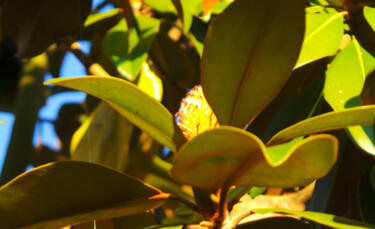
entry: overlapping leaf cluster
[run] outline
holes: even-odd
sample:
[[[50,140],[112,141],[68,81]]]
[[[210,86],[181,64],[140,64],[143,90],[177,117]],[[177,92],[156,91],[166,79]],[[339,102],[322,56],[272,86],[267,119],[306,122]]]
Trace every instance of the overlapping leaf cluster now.
[[[221,1],[144,1],[145,7],[129,9],[130,4],[125,4],[107,13],[90,15],[84,24],[83,36],[91,40],[93,47],[90,54],[93,62],[85,62],[89,76],[51,79],[47,83],[85,92],[101,100],[99,104],[73,136],[70,150],[72,161],[56,162],[41,166],[14,179],[0,189],[0,225],[4,228],[54,228],[102,219],[111,219],[115,229],[130,222],[124,216],[138,214],[147,219],[145,211],[159,207],[185,211],[191,217],[185,220],[176,213],[174,218],[164,219],[158,224],[167,225],[193,224],[204,220],[202,228],[235,228],[241,220],[229,213],[238,199],[253,187],[271,188],[275,187],[288,188],[304,187],[327,174],[335,164],[339,153],[344,153],[346,137],[332,131],[346,128],[349,138],[362,150],[373,157],[375,153],[374,128],[375,112],[373,83],[369,77],[375,68],[375,60],[370,49],[362,46],[355,36],[349,37],[344,20],[346,12],[327,7],[325,1],[309,1],[308,8],[303,0],[237,0],[232,3]],[[177,125],[173,112],[177,110],[175,100],[179,101],[185,89],[198,83],[202,85],[203,94],[218,121],[218,125],[187,140]],[[301,212],[288,209],[250,209],[249,214],[273,212],[293,214],[329,226],[343,228],[371,228],[371,225],[310,211]],[[18,33],[23,28],[14,28],[8,33],[16,42],[25,58],[40,53],[46,46],[45,42],[34,48],[31,43],[33,36],[29,34],[26,44]],[[374,198],[374,169],[370,166],[360,186],[361,193],[366,193],[368,199]],[[369,214],[371,208],[361,194],[360,207],[363,219],[367,223],[374,223]],[[364,14],[370,25],[374,25],[373,8],[365,7]],[[170,200],[178,200],[186,204],[190,209],[172,206]],[[169,158],[160,159],[163,146],[170,150]],[[75,45],[68,39],[71,51],[78,51]],[[240,194],[233,198],[228,195],[240,189]],[[238,227],[249,228],[256,225],[250,223]],[[17,214],[22,205],[23,217]],[[182,189],[190,184],[192,191]],[[296,221],[301,228],[306,222]],[[149,225],[157,224],[153,219]]]

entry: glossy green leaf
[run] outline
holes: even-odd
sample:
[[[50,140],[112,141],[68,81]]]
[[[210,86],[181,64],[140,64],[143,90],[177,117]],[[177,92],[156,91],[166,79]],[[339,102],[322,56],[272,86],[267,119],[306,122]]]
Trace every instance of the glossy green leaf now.
[[[357,221],[350,219],[333,215],[329,214],[316,212],[306,211],[296,211],[292,210],[275,208],[276,209],[254,209],[253,212],[258,213],[264,214],[265,213],[276,212],[290,214],[305,218],[306,219],[325,225],[333,228],[348,229],[365,229],[374,228],[373,226]]]
[[[80,90],[97,97],[107,102],[130,121],[149,134],[158,141],[168,147],[171,151],[176,152],[179,147],[186,141],[176,124],[172,115],[158,102],[141,91],[134,85],[124,80],[113,78],[115,77],[88,76],[84,77],[58,79],[54,79],[47,82],[44,84],[53,84],[68,87],[76,90]]]
[[[135,79],[141,70],[142,65],[147,56],[147,51],[159,29],[159,20],[149,17],[140,15],[136,17],[140,32],[140,38],[135,29],[132,28],[129,36],[127,25],[125,19],[121,20],[118,24],[108,31],[103,41],[103,46],[105,50],[110,56],[117,66],[117,69],[121,75],[131,81]]]
[[[2,11],[4,12],[2,16],[3,24],[2,32],[6,32],[2,37],[9,37],[17,44],[18,54],[23,57],[28,58],[38,55],[44,51],[50,45],[57,40],[67,36],[75,36],[79,31],[86,18],[89,13],[91,5],[91,0],[60,0],[50,1],[38,0],[34,1],[14,0],[5,0],[2,4]]]
[[[360,96],[366,77],[375,67],[375,58],[368,52],[354,39],[344,50],[339,53],[331,63],[326,73],[326,79],[324,91],[324,96],[327,101],[335,111],[341,111],[349,108],[363,105]],[[349,134],[362,149],[375,156],[375,140],[373,127],[368,127],[352,127],[348,128]]]
[[[344,33],[343,19],[343,14],[339,13],[326,13],[322,12],[320,13],[310,14],[306,14],[306,27],[305,36],[300,55],[295,68],[297,68],[301,66],[321,58],[334,55],[338,50],[340,44]]]
[[[146,185],[124,174],[119,173],[101,166],[85,162],[69,161],[51,163],[37,168],[18,177],[0,189],[0,221],[1,227],[5,229],[18,228],[57,228],[74,224],[107,218],[116,217],[140,213],[158,206],[163,203],[168,196],[156,189]],[[22,211],[19,210],[22,205]]]
[[[248,185],[262,187],[296,187],[306,185],[317,179],[326,175],[335,163],[337,158],[338,150],[338,143],[336,138],[330,135],[322,134],[307,138],[303,140],[296,140],[289,143],[268,147],[266,152],[263,152],[264,156],[256,159],[252,158],[241,176],[236,181],[236,185]]]
[[[375,31],[375,8],[367,6],[366,5],[363,9],[363,13],[365,18],[374,31]]]
[[[336,111],[330,112],[307,119],[297,123],[289,127],[282,130],[273,136],[266,145],[272,145],[287,141],[296,137],[328,131],[346,128],[347,126],[371,125],[374,123],[375,111],[375,105],[371,105],[369,106],[363,106],[355,108],[351,108],[341,111]]]
[[[172,13],[177,14],[177,11],[172,1],[173,0],[160,0],[156,1],[152,0],[144,0],[143,2],[147,5],[153,9],[162,13]]]
[[[150,69],[150,65],[147,63],[143,63],[142,70],[141,75],[140,73],[139,79],[137,84],[138,88],[147,94],[155,99],[160,102],[162,100],[163,90],[163,85],[160,79],[156,74],[155,72]]]
[[[299,0],[273,0],[267,1],[245,0],[239,0],[234,2],[221,14],[215,20],[208,31],[205,42],[202,60],[202,87],[207,100],[215,113],[221,125],[229,125],[243,127],[254,119],[277,94],[288,78],[297,60],[303,39],[305,22],[304,2]]]
[[[130,142],[133,130],[133,124],[128,121],[108,104],[102,101],[95,110],[80,128],[73,134],[70,151],[72,159],[81,161],[92,162],[103,165],[121,172],[125,171],[128,162]]]
[[[301,141],[297,141],[268,148],[254,135],[241,129],[233,127],[222,127],[204,132],[185,144],[176,155],[175,159],[171,172],[172,176],[178,181],[185,184],[189,184],[195,187],[207,189],[223,187],[225,185],[247,186],[270,187],[292,187],[304,185],[326,174],[335,162],[337,154],[337,140],[333,137],[329,135],[319,135],[311,137]]]

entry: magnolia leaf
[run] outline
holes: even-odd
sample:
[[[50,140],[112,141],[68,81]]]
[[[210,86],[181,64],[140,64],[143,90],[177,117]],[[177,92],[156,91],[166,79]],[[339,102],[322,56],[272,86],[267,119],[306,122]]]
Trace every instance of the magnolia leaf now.
[[[152,0],[143,0],[144,4],[145,4],[153,9],[162,13],[170,13],[177,14],[177,11],[172,1],[173,0],[160,0],[156,1]]]
[[[117,69],[122,76],[131,81],[134,81],[137,76],[140,72],[143,63],[146,59],[147,55],[147,51],[159,29],[159,20],[149,17],[140,15],[136,17],[140,32],[139,36],[133,27],[129,35],[125,19],[121,20],[118,24],[109,30],[105,36],[103,42],[103,46],[105,50],[116,64],[117,65]]]
[[[241,129],[233,127],[221,127],[204,132],[185,144],[176,154],[174,163],[171,172],[172,176],[178,181],[184,184],[189,184],[199,188],[207,189],[224,187],[222,186],[226,185],[268,187],[293,187],[305,185],[320,177],[324,176],[330,169],[336,161],[337,153],[337,141],[332,135],[318,135],[302,140],[297,140],[289,143],[266,148],[259,138],[252,134]]]
[[[176,152],[179,147],[186,141],[176,124],[173,117],[164,106],[154,99],[150,97],[140,90],[134,85],[126,81],[112,77],[94,76],[85,76],[87,77],[67,78],[63,78],[55,79],[45,82],[45,84],[53,84],[68,87],[76,90],[80,90],[97,97],[107,102],[130,121],[141,129],[149,134],[158,141],[168,147],[171,151]]]
[[[367,6],[364,6],[363,11],[364,16],[369,24],[375,32],[375,8]]]
[[[302,217],[309,220],[328,226],[333,228],[348,229],[366,229],[375,228],[371,225],[370,225],[357,221],[350,219],[329,214],[316,212],[306,211],[297,211],[285,209],[275,208],[263,208],[265,209],[259,208],[261,209],[254,209],[253,212],[258,213],[264,214],[265,213],[276,212],[290,214]]]
[[[95,220],[135,214],[157,207],[165,201],[168,195],[163,193],[156,189],[146,185],[139,181],[126,175],[104,167],[90,163],[74,161],[64,161],[44,165],[21,175],[2,187],[0,189],[0,223],[2,228],[56,228]],[[22,205],[22,211],[19,210]]]
[[[361,94],[365,81],[366,77],[375,67],[375,58],[368,52],[354,39],[344,50],[339,53],[331,63],[326,73],[326,78],[324,92],[324,96],[327,101],[335,111],[341,111],[353,107],[361,106],[364,104],[361,100]],[[372,155],[375,155],[375,145],[374,128],[369,126],[367,127],[348,127],[349,134],[360,147]]]
[[[102,101],[96,108],[95,110],[80,128],[73,135],[71,143],[71,158],[74,160],[92,162],[103,165],[121,172],[125,171],[128,162],[130,143],[133,131],[133,124],[128,121],[108,104]]]
[[[87,27],[91,26],[104,20],[110,18],[114,17],[120,14],[121,14],[121,10],[117,8],[114,9],[104,13],[99,13],[91,14],[89,15],[84,23],[84,26]]]
[[[219,15],[215,19],[206,36],[202,59],[202,77],[201,81],[204,93],[221,125],[229,125],[243,128],[248,123],[252,121],[273,99],[287,80],[297,60],[304,36],[305,16],[305,2],[298,0],[271,0],[267,1],[247,0],[237,0],[231,4]]]
[[[226,1],[221,1],[219,2],[212,7],[211,10],[212,14],[219,14],[228,7],[230,3]]]
[[[326,56],[330,56],[334,55],[338,51],[342,38],[344,34],[343,14],[339,13],[328,13],[320,12],[322,13],[306,14],[306,29],[305,36],[300,55],[295,68],[297,68],[311,62]]]
[[[282,130],[273,136],[266,145],[272,145],[287,141],[296,137],[303,136],[316,133],[346,128],[346,127],[350,126],[367,125],[371,125],[374,123],[375,111],[375,105],[370,105],[368,106],[363,106],[354,108],[350,108],[343,111],[337,111],[330,112],[307,119],[297,123],[289,127]]]
[[[158,101],[161,102],[163,93],[163,85],[160,79],[156,74],[155,72],[150,69],[150,65],[147,63],[143,63],[142,70],[137,84],[138,88],[144,92]]]

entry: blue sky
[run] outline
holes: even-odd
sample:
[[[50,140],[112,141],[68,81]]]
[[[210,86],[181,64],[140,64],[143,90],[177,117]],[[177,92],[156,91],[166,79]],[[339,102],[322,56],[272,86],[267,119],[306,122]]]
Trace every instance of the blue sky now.
[[[58,113],[61,107],[65,104],[78,104],[83,102],[86,98],[86,94],[82,92],[62,92],[48,97],[46,103],[39,112],[38,116],[39,120],[35,128],[33,142],[34,145],[40,143],[56,151],[60,148],[59,142],[53,126],[53,121],[57,119]],[[6,123],[4,124],[0,124],[0,173],[1,173],[12,129],[15,119],[14,115],[12,113],[4,112],[0,112],[0,119]],[[80,62],[73,54],[69,52],[65,56],[60,71],[60,77],[70,77],[87,75],[84,67]],[[92,45],[87,41],[79,41],[80,44],[84,53],[88,54]],[[113,6],[108,5],[98,12],[105,12],[113,9]],[[104,0],[93,0],[93,8]],[[52,77],[48,72],[45,76],[45,80],[51,79]],[[30,165],[27,169],[33,168]]]

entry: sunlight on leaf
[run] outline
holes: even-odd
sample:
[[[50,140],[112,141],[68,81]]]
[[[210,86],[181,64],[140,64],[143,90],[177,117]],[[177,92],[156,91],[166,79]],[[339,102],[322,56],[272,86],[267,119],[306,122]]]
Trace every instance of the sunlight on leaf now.
[[[161,102],[163,93],[163,85],[160,79],[156,74],[155,72],[150,69],[150,65],[147,63],[143,63],[142,70],[137,84],[138,88],[144,92],[158,101]]]
[[[110,56],[117,66],[117,69],[122,76],[133,82],[140,72],[143,63],[146,59],[147,55],[147,51],[159,29],[159,20],[149,17],[140,15],[136,17],[136,19],[139,26],[140,34],[139,38],[133,27],[129,37],[126,21],[123,19],[115,26],[109,30],[104,38],[103,43],[104,49]]]
[[[305,36],[300,55],[295,68],[297,68],[311,62],[326,56],[331,56],[335,54],[338,50],[340,44],[344,33],[343,14],[339,13],[326,13],[322,12],[320,13],[310,14],[306,14],[306,29]]]
[[[342,111],[346,109],[364,105],[360,97],[362,89],[364,85],[366,77],[375,67],[375,58],[368,52],[354,39],[346,48],[339,53],[331,63],[326,73],[326,79],[324,91],[324,96],[327,101],[335,111]],[[370,126],[366,127],[348,127],[349,134],[360,147],[372,155],[375,155],[375,143],[374,128]]]
[[[375,31],[375,8],[367,6],[366,5],[363,9],[363,13],[365,18],[374,31]]]
[[[266,145],[272,145],[287,141],[296,137],[328,131],[346,128],[347,126],[371,125],[374,123],[375,111],[375,105],[370,105],[368,106],[363,106],[355,108],[351,108],[341,111],[336,111],[330,112],[313,117],[302,121],[282,130],[273,136]]]
[[[174,118],[163,105],[140,90],[134,85],[126,81],[112,77],[92,76],[85,76],[87,77],[67,78],[63,78],[55,79],[45,82],[45,84],[53,84],[83,91],[87,93],[100,98],[107,102],[130,121],[141,129],[150,134],[156,140],[168,147],[171,151],[176,152],[179,147],[186,141],[176,124]]]
[[[297,60],[302,43],[304,34],[305,19],[304,2],[299,0],[277,0],[267,1],[245,0],[237,0],[231,4],[219,15],[215,19],[206,36],[202,59],[202,74],[201,83],[206,97],[221,125],[229,125],[243,128],[248,123],[254,119],[277,94],[288,78]],[[277,48],[277,52],[271,51]]]
[[[255,135],[238,128],[226,126],[204,132],[185,144],[176,154],[171,173],[175,179],[184,184],[190,184],[195,187],[207,189],[223,187],[225,185],[269,187],[292,187],[305,185],[326,174],[336,161],[337,153],[337,141],[333,136],[327,135],[318,135],[302,140],[297,140],[293,142],[266,148],[264,144]]]

